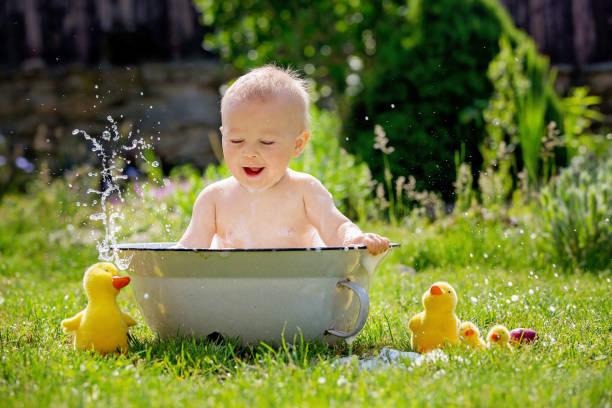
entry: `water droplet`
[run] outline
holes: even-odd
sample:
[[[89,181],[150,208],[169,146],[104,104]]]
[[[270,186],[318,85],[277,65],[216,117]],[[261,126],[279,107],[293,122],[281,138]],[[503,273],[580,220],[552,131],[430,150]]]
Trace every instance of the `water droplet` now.
[[[393,110],[395,108],[395,104],[391,103],[393,104],[390,105]]]
[[[74,129],[72,132],[73,135],[75,135],[79,133],[79,129]]]
[[[511,298],[512,301],[515,302],[519,300],[519,296],[515,294],[516,295],[512,295]]]
[[[96,83],[94,86],[95,89],[98,89],[99,87]]]
[[[159,163],[156,161],[154,161],[150,164],[154,167],[159,167]]]
[[[143,295],[144,299],[148,299],[149,298],[149,294],[147,293],[146,293]]]

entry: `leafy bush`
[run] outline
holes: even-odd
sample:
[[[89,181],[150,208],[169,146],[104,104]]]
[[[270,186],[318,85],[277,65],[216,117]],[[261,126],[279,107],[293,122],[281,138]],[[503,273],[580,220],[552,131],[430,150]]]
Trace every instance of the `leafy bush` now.
[[[572,89],[570,95],[562,100],[563,118],[563,129],[567,151],[570,158],[574,156],[578,153],[580,142],[579,137],[584,131],[590,127],[592,121],[600,121],[604,118],[601,113],[590,108],[592,106],[601,103],[601,97],[594,95],[588,95],[588,87],[578,87]]]
[[[541,226],[545,239],[541,242],[549,251],[552,262],[568,267],[578,267],[590,270],[606,269],[612,267],[612,229],[609,218],[612,213],[612,153],[609,148],[607,159],[595,160],[588,156],[576,156],[572,161],[570,167],[564,169],[551,186],[543,189],[541,197]]]
[[[272,0],[264,2],[233,0],[194,0],[202,14],[202,24],[211,28],[211,32],[205,36],[204,45],[206,49],[218,51],[223,59],[239,71],[244,72],[250,68],[274,61],[284,65],[298,66],[303,69],[309,77],[317,82],[322,96],[328,96],[332,90],[339,95],[347,86],[346,79],[351,71],[348,58],[368,58],[375,53],[376,47],[372,31],[367,29],[386,14],[397,22],[401,17],[398,11],[405,12],[406,8],[401,1],[372,1],[339,0],[332,2],[315,2],[300,0],[289,3],[281,0]]]
[[[375,122],[384,127],[391,144],[397,150],[388,157],[392,174],[396,177],[411,174],[417,178],[417,187],[444,191],[447,198],[452,194],[455,169],[453,155],[465,141],[467,159],[475,170],[480,168],[478,145],[482,138],[483,127],[480,113],[491,93],[491,85],[484,79],[488,64],[498,52],[498,41],[502,33],[512,37],[515,30],[503,7],[495,0],[411,0],[407,1],[343,0],[332,2],[239,1],[195,0],[203,14],[203,23],[215,31],[205,37],[205,47],[219,50],[223,59],[230,62],[240,71],[272,61],[299,67],[317,83],[315,97],[335,94],[344,121],[343,142],[348,138],[347,148],[366,161],[379,180],[384,180],[383,157],[373,149],[373,130]]]
[[[410,9],[399,29],[382,25],[376,31],[381,39],[377,46],[377,65],[364,73],[364,91],[355,97],[351,114],[347,122],[347,135],[356,140],[355,152],[369,163],[374,174],[382,174],[382,164],[372,149],[372,120],[383,125],[391,145],[396,151],[390,155],[391,171],[394,175],[411,174],[417,179],[418,187],[442,192],[447,200],[453,193],[452,183],[455,179],[454,153],[464,144],[467,163],[471,163],[474,170],[479,169],[481,163],[478,147],[483,137],[481,111],[492,91],[491,83],[484,79],[488,65],[498,51],[498,42],[502,33],[512,37],[515,31],[506,13],[496,1],[480,0],[446,0],[442,1],[410,1]]]

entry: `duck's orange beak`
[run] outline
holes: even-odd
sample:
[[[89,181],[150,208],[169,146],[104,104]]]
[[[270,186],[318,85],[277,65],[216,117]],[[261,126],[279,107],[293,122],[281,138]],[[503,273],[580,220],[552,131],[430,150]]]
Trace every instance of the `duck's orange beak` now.
[[[494,341],[498,341],[500,337],[499,334],[495,333],[494,332],[491,336],[491,337]]]
[[[469,329],[465,331],[465,336],[470,336],[474,334],[476,332],[472,329]]]
[[[130,278],[126,276],[112,276],[112,282],[114,287],[118,290],[119,290],[129,284],[130,280]]]
[[[442,295],[443,293],[442,289],[438,286],[436,285],[432,285],[430,289],[430,294],[433,295]]]

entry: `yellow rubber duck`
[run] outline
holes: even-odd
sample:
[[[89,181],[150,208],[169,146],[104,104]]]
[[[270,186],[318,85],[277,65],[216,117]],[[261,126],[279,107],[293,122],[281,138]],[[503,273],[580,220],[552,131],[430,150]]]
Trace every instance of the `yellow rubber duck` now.
[[[410,320],[409,327],[412,333],[411,340],[411,345],[413,349],[419,352],[426,352],[442,346],[446,343],[459,344],[458,330],[460,322],[454,313],[457,302],[457,296],[453,287],[449,284],[445,282],[436,282],[425,292],[422,298],[423,305],[425,310],[415,316]]]
[[[85,273],[83,283],[88,299],[87,307],[72,318],[63,320],[61,324],[65,333],[75,333],[74,342],[74,349],[93,349],[104,354],[109,353],[126,352],[128,348],[127,340],[128,327],[136,324],[135,320],[120,310],[116,302],[116,298],[121,288],[125,287],[130,281],[130,277],[118,276],[118,271],[112,263],[100,262],[89,267]]]
[[[486,345],[484,341],[480,338],[480,332],[476,325],[470,322],[462,322],[459,328],[459,335],[464,344],[473,350],[478,350],[485,349]]]
[[[488,347],[493,347],[497,346],[503,349],[507,349],[511,350],[510,341],[510,333],[507,328],[502,325],[494,325],[490,330],[487,336],[487,341]]]

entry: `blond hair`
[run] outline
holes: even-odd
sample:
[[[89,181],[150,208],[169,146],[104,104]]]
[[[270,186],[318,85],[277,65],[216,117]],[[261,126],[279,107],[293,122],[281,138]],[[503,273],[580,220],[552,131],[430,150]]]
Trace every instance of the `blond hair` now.
[[[257,99],[264,100],[282,95],[287,95],[298,104],[303,113],[304,123],[305,128],[308,128],[309,120],[309,108],[310,100],[307,83],[299,75],[295,70],[270,64],[256,68],[238,78],[225,92],[222,98],[221,105],[221,114],[230,103],[253,99]]]

